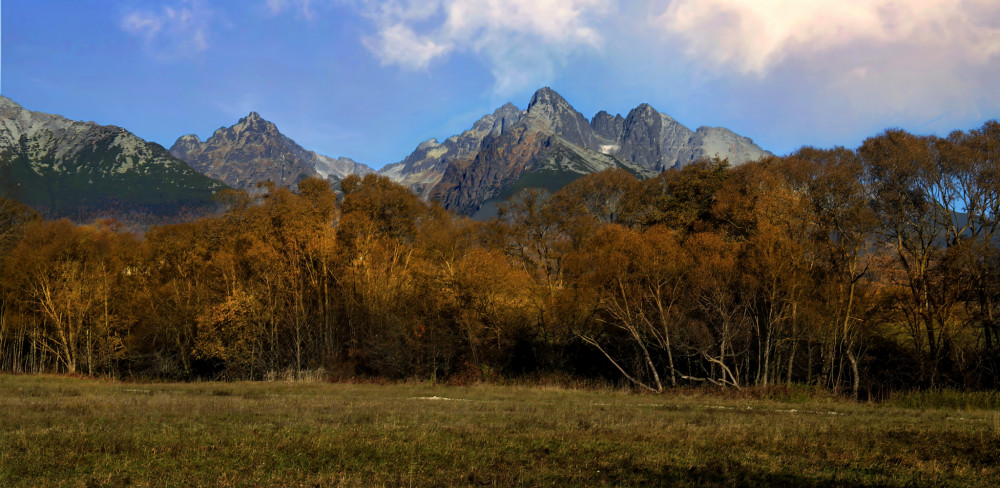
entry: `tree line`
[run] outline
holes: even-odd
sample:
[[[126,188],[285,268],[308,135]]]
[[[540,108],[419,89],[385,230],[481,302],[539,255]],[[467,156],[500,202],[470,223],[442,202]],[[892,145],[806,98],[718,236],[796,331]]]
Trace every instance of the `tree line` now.
[[[993,121],[973,130],[936,138],[893,129],[868,139],[857,150],[804,148],[792,154],[729,168],[724,160],[703,161],[641,181],[619,169],[585,176],[552,195],[529,188],[500,206],[497,218],[484,223],[457,216],[378,175],[345,178],[339,195],[322,179],[303,180],[297,193],[268,184],[257,193],[229,192],[222,197],[225,212],[184,223],[154,227],[139,238],[106,220],[87,225],[39,219],[33,211],[11,199],[0,201],[0,370],[15,372],[60,372],[139,377],[257,379],[322,371],[337,377],[365,376],[390,378],[511,377],[554,374],[619,382],[652,392],[697,383],[737,389],[755,385],[808,384],[847,394],[927,387],[997,388],[1000,362],[1000,247],[1000,124]]]

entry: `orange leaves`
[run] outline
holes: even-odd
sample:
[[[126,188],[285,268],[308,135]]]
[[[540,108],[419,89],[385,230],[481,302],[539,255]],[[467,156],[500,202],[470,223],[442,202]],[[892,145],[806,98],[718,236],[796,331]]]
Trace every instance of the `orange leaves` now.
[[[238,370],[253,363],[255,354],[261,354],[260,341],[264,335],[261,319],[265,309],[256,296],[241,288],[236,288],[220,302],[208,308],[197,319],[197,338],[194,344],[194,354],[196,358],[223,361],[233,369]]]
[[[619,222],[630,208],[630,204],[636,201],[638,196],[639,182],[633,175],[622,169],[612,169],[584,176],[569,184],[554,195],[552,204],[555,210],[560,214],[560,218],[566,221],[585,217],[600,225]]]

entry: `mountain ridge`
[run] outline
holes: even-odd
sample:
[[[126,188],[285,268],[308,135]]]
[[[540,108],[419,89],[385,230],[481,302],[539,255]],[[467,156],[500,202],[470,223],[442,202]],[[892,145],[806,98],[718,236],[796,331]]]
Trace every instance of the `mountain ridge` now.
[[[567,181],[577,175],[613,168],[622,168],[642,177],[711,157],[725,158],[735,165],[770,155],[748,138],[721,127],[702,127],[692,130],[646,103],[634,107],[626,117],[601,110],[589,121],[564,98],[550,87],[543,87],[533,94],[525,110],[520,110],[510,102],[473,124],[472,128],[439,144],[436,139],[425,141],[403,160],[386,166],[378,173],[409,187],[426,199],[438,201],[447,208],[468,214],[476,214],[482,205],[533,171],[549,171],[559,181]],[[447,141],[473,139],[476,144],[468,144],[464,152],[445,147]],[[495,123],[501,110],[507,114],[506,123],[498,130]],[[494,122],[489,133],[482,129]]]
[[[125,129],[117,126],[70,120],[60,115],[28,110],[7,97],[0,96],[0,193],[33,206],[49,209],[58,215],[84,207],[100,207],[116,202],[152,209],[210,205],[216,192],[225,188],[223,184],[200,174],[183,161],[172,156],[159,144],[143,140]]]
[[[179,164],[235,188],[250,189],[267,180],[294,190],[301,179],[319,176],[334,183],[351,174],[363,175],[375,172],[411,189],[423,199],[437,201],[447,208],[470,215],[478,213],[484,204],[529,183],[554,190],[582,175],[613,168],[624,169],[641,178],[714,156],[727,159],[734,165],[771,155],[748,138],[723,127],[702,126],[694,130],[643,102],[623,116],[600,110],[589,120],[556,91],[545,86],[533,94],[524,110],[509,102],[476,120],[469,129],[440,141],[434,137],[419,143],[409,155],[376,171],[347,157],[328,157],[302,147],[254,110],[229,127],[219,127],[204,142],[195,134],[181,135],[168,150],[157,144],[143,141],[121,128],[84,123],[89,130],[88,141],[109,139],[106,145],[125,155],[125,173],[136,158],[127,156],[138,147],[144,148],[140,159],[160,159],[163,167]],[[56,157],[47,163],[38,154],[21,156],[38,175],[45,164],[48,171],[59,171],[64,148],[55,143]],[[26,148],[13,141],[23,130],[7,120],[0,137],[7,137],[6,150],[14,157],[13,147]],[[0,112],[21,107],[8,99],[2,100]],[[115,138],[122,132],[140,142],[124,143]],[[47,121],[66,120],[49,113]],[[29,169],[16,169],[23,176]]]
[[[375,172],[372,168],[345,157],[335,158],[307,150],[279,130],[275,124],[261,117],[259,113],[252,111],[246,116],[241,118],[232,126],[219,128],[204,142],[195,134],[181,135],[170,148],[170,153],[179,159],[183,160],[200,172],[236,188],[249,189],[264,181],[271,181],[280,186],[295,189],[298,182],[305,178],[318,176],[330,180],[337,181],[351,174],[364,174]]]

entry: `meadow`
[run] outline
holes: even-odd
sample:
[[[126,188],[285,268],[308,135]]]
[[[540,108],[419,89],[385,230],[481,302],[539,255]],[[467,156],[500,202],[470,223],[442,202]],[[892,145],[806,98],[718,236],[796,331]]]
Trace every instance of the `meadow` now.
[[[276,382],[135,383],[53,376],[0,375],[0,486],[723,486],[1000,486],[1000,418],[995,395],[957,394],[908,395],[877,403],[856,403],[805,390],[759,390],[738,394],[689,389],[662,394],[640,394],[614,389],[487,385],[449,386],[420,383],[383,384]]]

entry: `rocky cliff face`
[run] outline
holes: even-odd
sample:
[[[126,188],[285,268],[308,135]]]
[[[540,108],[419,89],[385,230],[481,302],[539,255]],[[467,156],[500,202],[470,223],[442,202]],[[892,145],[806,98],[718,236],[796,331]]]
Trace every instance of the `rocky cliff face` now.
[[[747,161],[756,160],[769,154],[756,145],[751,139],[737,134],[725,128],[719,127],[699,127],[689,139],[688,143],[677,155],[677,165],[681,166],[704,159],[717,158],[726,159],[733,164],[740,164]]]
[[[468,161],[476,157],[480,150],[484,138],[497,137],[519,122],[525,114],[511,103],[507,103],[492,113],[481,118],[469,129],[458,135],[452,136],[440,144],[435,138],[422,142],[411,154],[401,161],[384,167],[379,173],[407,186],[423,198],[428,198],[430,190],[441,181],[450,164],[456,161]]]
[[[511,193],[512,189],[528,186],[541,186],[553,191],[585,174],[611,168],[623,168],[642,178],[705,158],[715,157],[726,158],[734,165],[762,157],[768,154],[749,139],[720,128],[703,128],[693,131],[647,104],[641,104],[624,117],[601,111],[589,122],[555,91],[547,87],[536,91],[526,110],[518,115],[517,109],[508,103],[492,115],[485,117],[462,136],[474,133],[478,144],[467,144],[461,152],[434,140],[424,142],[407,160],[383,170],[383,174],[413,187],[418,179],[423,186],[418,189],[424,197],[441,202],[447,208],[469,214],[480,212],[483,205]],[[509,115],[510,124],[495,125],[501,111]]]
[[[28,111],[8,98],[0,96],[0,192],[34,206],[43,207],[57,214],[87,207],[118,203],[128,206],[143,206],[154,212],[180,206],[210,205],[213,193],[224,188],[222,184],[199,174],[183,161],[172,156],[160,145],[145,141],[122,128],[69,120],[57,115]]]
[[[220,180],[233,187],[246,189],[255,187],[260,182],[271,181],[280,186],[294,189],[302,179],[315,176],[338,180],[350,174],[364,174],[374,171],[368,167],[347,158],[331,158],[307,150],[280,132],[276,126],[254,111],[231,127],[217,129],[209,139],[203,142],[195,135],[186,135],[178,138],[169,151],[174,156],[187,162],[195,169],[210,177]]]
[[[531,162],[541,151],[552,144],[553,135],[531,130],[523,123],[495,137],[491,137],[484,142],[481,149],[472,160],[458,160],[449,164],[439,183],[433,187],[428,195],[430,199],[438,201],[445,207],[463,213],[473,213],[478,209],[478,205],[499,193],[506,183],[514,181],[528,169]]]
[[[641,165],[600,152],[606,141],[598,135],[582,115],[551,89],[545,88],[535,93],[524,116],[515,124],[495,135],[485,137],[475,158],[456,161],[449,165],[438,183],[428,194],[429,198],[440,202],[447,208],[471,215],[481,211],[485,204],[509,195],[516,187],[541,186],[553,191],[583,175],[613,168],[623,168],[640,177],[651,176],[651,172]],[[609,116],[607,132],[616,133],[616,119]]]
[[[316,170],[319,175],[329,180],[340,180],[351,175],[357,175],[361,176],[375,172],[372,168],[366,165],[345,157],[334,158],[309,151],[314,159],[313,163]]]
[[[630,111],[624,122],[621,137],[612,143],[618,148],[610,152],[621,158],[629,160],[658,171],[672,167],[676,162],[677,154],[686,147],[693,132],[670,117],[657,111],[648,104],[642,104]]]
[[[531,129],[559,135],[567,141],[578,146],[594,150],[598,145],[590,124],[584,116],[577,111],[561,96],[550,88],[546,87],[535,92],[528,106],[527,113]]]
[[[612,144],[620,140],[624,132],[625,119],[619,114],[613,117],[607,112],[602,110],[595,115],[591,122],[591,126],[595,135],[603,140]]]

